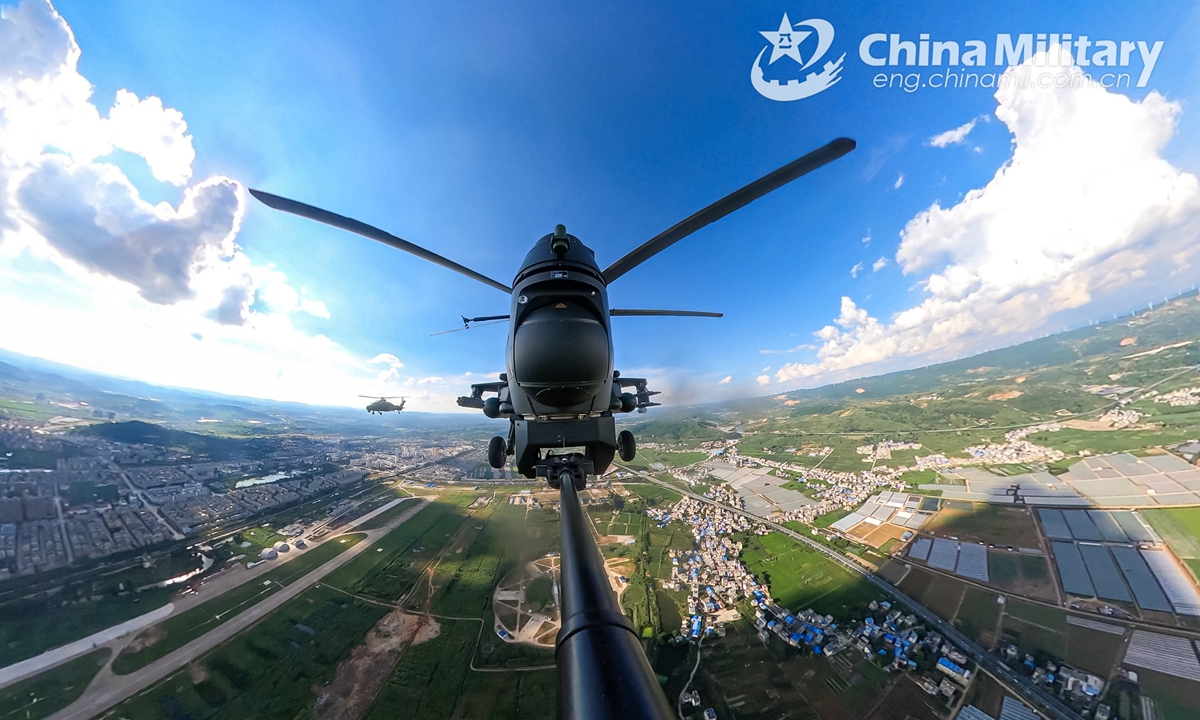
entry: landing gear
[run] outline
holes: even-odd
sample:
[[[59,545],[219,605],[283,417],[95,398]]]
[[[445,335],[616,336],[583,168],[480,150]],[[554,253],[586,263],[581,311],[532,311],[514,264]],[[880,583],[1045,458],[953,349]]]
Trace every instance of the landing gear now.
[[[495,469],[501,469],[505,467],[507,458],[507,442],[505,438],[501,436],[495,436],[489,440],[487,455],[489,465]]]
[[[636,458],[636,445],[634,436],[630,431],[624,430],[619,433],[617,437],[617,451],[622,461],[626,462],[630,462]]]

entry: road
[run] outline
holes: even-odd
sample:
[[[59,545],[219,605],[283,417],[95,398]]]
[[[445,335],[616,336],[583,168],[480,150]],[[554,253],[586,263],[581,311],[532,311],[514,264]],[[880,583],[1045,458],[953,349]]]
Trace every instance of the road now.
[[[366,531],[366,538],[312,571],[183,647],[128,675],[117,675],[111,672],[111,663],[104,668],[89,685],[83,696],[66,708],[50,716],[50,720],[83,720],[94,717],[138,692],[146,689],[253,625],[268,614],[315,584],[328,574],[347,563],[368,549],[380,538],[411,517],[429,503],[420,499],[413,507],[381,528]],[[357,525],[395,504],[390,504],[354,521]]]
[[[620,468],[636,475],[651,483],[688,497],[744,516],[767,525],[777,531],[805,544],[828,557],[868,581],[906,606],[929,626],[961,648],[974,661],[1014,694],[1022,697],[1052,720],[1082,720],[1081,716],[1026,678],[1017,674],[951,625],[862,565],[782,525],[759,517],[741,509],[722,504],[660,480],[646,473],[627,467]]]

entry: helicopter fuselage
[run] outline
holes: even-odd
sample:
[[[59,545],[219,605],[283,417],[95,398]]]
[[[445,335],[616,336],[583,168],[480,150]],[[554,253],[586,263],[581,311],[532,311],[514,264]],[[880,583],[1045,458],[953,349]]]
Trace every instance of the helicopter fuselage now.
[[[519,472],[532,477],[542,449],[584,446],[598,473],[607,469],[618,447],[613,412],[632,411],[637,403],[629,396],[623,400],[614,376],[610,312],[606,287],[592,251],[576,237],[563,233],[546,235],[530,250],[513,284],[506,354],[506,372],[493,388],[500,396],[482,407],[487,415],[511,420],[506,454],[515,455]]]
[[[547,234],[531,250],[514,282],[506,356],[507,381],[513,414],[544,419],[574,419],[584,416],[599,416],[612,411],[613,349],[607,291],[592,251],[576,238],[568,235],[569,248],[558,257],[550,248],[552,236]]]

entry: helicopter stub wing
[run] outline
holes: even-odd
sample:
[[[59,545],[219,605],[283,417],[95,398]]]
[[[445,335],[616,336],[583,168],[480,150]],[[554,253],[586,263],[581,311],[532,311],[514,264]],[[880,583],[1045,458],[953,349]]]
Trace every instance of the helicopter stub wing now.
[[[496,381],[492,382],[471,384],[472,392],[471,396],[460,396],[457,400],[457,404],[462,407],[477,409],[483,409],[484,405],[483,394],[493,392],[499,394],[502,389],[506,389],[509,385],[504,381]]]

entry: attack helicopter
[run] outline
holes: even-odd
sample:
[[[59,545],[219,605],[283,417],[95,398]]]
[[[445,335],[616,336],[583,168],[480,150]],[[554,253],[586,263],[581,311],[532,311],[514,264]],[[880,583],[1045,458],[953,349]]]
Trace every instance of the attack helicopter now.
[[[398,396],[385,396],[379,398],[373,402],[366,406],[366,411],[371,414],[383,414],[394,411],[399,413],[405,408],[406,397],[399,398],[401,401],[398,406],[390,401]],[[360,395],[361,398],[373,399],[375,396]]]
[[[851,152],[857,144],[849,138],[839,138],[731,193],[657,235],[602,270],[592,250],[560,224],[537,241],[525,257],[511,287],[385,231],[353,219],[253,188],[248,192],[269,207],[323,223],[376,240],[459,273],[510,295],[509,314],[463,319],[463,323],[507,320],[506,369],[496,381],[472,384],[470,395],[457,398],[460,406],[482,410],[487,417],[509,419],[508,434],[491,438],[487,454],[491,467],[502,468],[514,457],[518,471],[527,478],[546,477],[553,488],[561,484],[554,449],[584,448],[583,462],[576,462],[572,485],[582,490],[588,474],[602,475],[616,456],[630,462],[636,455],[635,438],[629,430],[616,431],[614,414],[640,412],[657,405],[645,378],[625,377],[613,368],[612,317],[662,316],[720,318],[721,312],[611,308],[607,286],[640,264],[684,238],[770,192]]]

